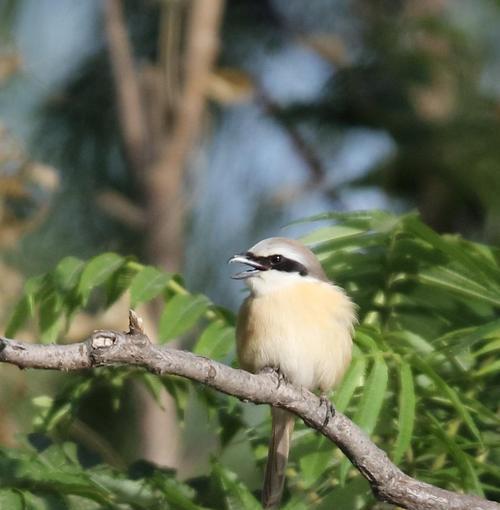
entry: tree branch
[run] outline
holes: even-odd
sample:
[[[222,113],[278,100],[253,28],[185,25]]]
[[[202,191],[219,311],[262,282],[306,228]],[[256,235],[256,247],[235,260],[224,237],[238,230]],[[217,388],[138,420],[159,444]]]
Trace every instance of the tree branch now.
[[[118,109],[125,151],[131,167],[136,177],[140,177],[148,163],[147,144],[148,138],[145,114],[141,99],[141,92],[137,74],[134,65],[131,46],[126,30],[122,4],[121,0],[106,0],[104,4],[104,19],[112,69],[117,96]]]
[[[193,0],[190,5],[187,23],[186,47],[183,58],[184,79],[171,129],[162,141],[155,160],[149,169],[145,182],[147,192],[151,231],[149,247],[150,257],[154,263],[170,271],[178,271],[181,261],[183,240],[181,233],[186,205],[183,195],[183,182],[187,162],[191,151],[201,129],[210,74],[217,55],[219,44],[219,31],[225,0]]]
[[[130,316],[130,331],[126,333],[111,331],[96,331],[84,342],[68,345],[35,345],[0,337],[0,362],[9,363],[23,368],[66,370],[92,369],[99,366],[122,365],[140,366],[157,375],[177,375],[199,382],[229,395],[258,404],[268,404],[286,409],[301,418],[309,426],[319,431],[338,446],[369,482],[376,497],[407,509],[432,510],[500,510],[500,504],[477,497],[450,492],[412,478],[404,473],[390,461],[387,455],[372,442],[361,429],[340,412],[326,409],[317,396],[307,390],[283,383],[279,384],[274,374],[255,374],[235,369],[212,360],[185,351],[155,346],[142,331],[141,320],[131,311]]]

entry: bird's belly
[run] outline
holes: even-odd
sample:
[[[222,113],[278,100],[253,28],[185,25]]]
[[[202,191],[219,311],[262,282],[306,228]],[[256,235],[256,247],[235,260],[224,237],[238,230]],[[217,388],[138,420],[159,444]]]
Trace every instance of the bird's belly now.
[[[352,345],[350,323],[337,315],[328,307],[316,309],[313,313],[306,313],[303,308],[293,309],[293,301],[287,300],[286,305],[281,307],[275,303],[270,308],[267,303],[257,301],[247,304],[247,313],[241,316],[238,326],[238,356],[242,367],[255,373],[265,367],[277,367],[290,382],[312,389],[320,388],[324,392],[336,385],[343,375],[350,361]]]

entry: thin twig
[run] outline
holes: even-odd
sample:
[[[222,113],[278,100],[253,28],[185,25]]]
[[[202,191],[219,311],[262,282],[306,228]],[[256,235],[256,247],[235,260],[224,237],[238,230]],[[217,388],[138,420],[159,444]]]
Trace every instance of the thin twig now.
[[[310,176],[307,186],[312,187],[318,187],[323,183],[326,176],[326,171],[320,159],[309,143],[300,132],[293,123],[286,121],[283,117],[283,113],[281,108],[269,95],[262,86],[257,86],[257,99],[269,115],[277,121],[288,137],[291,143],[298,155],[304,162],[309,172]]]

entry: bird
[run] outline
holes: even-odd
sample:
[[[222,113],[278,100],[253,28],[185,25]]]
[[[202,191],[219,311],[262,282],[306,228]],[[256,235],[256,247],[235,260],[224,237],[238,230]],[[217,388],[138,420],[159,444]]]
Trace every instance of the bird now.
[[[255,373],[267,370],[275,370],[287,382],[314,391],[318,389],[323,398],[340,382],[351,361],[353,331],[356,320],[355,305],[343,289],[329,280],[315,254],[299,241],[282,237],[272,237],[258,242],[247,251],[233,256],[227,262],[243,264],[249,268],[231,276],[235,279],[243,280],[251,291],[239,309],[236,330],[237,358],[242,369]],[[295,419],[293,415],[283,409],[271,407],[272,429],[262,492],[262,505],[266,510],[279,508],[284,487],[286,468]]]

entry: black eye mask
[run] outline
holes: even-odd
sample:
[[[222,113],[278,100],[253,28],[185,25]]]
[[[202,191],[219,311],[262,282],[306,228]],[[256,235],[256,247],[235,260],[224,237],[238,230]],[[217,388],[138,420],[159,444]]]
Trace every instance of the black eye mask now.
[[[244,254],[248,259],[259,263],[263,268],[263,270],[267,270],[272,269],[285,272],[296,272],[300,274],[300,276],[308,276],[308,269],[302,264],[296,261],[277,254],[264,257],[254,255],[251,251]]]

